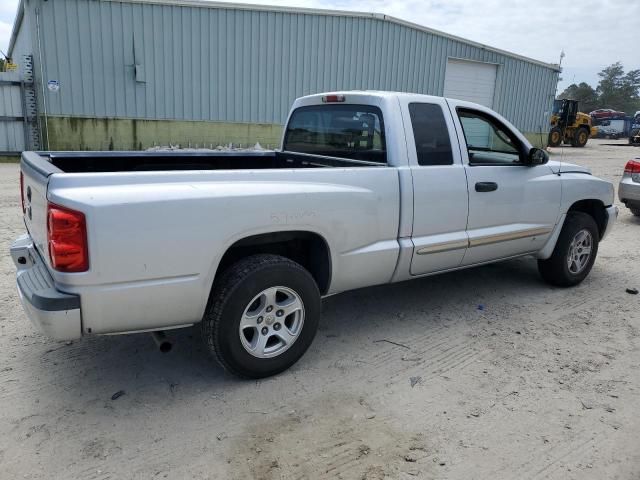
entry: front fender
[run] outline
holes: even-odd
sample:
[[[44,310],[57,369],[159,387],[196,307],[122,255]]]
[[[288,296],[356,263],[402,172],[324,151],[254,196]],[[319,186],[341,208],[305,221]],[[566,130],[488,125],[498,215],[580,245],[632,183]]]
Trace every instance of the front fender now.
[[[589,200],[598,200],[606,210],[606,217],[607,221],[601,239],[602,241],[610,231],[617,216],[617,208],[612,205],[614,201],[614,188],[612,183],[585,173],[577,172],[562,174],[562,194],[560,214],[552,232],[544,247],[540,250],[536,256],[539,259],[547,259],[552,255],[568,213],[573,205],[580,201]]]
[[[589,174],[575,172],[571,173],[561,173],[562,187],[561,212],[567,213],[573,204],[579,201],[586,200],[597,200],[601,201],[604,207],[610,207],[614,202],[614,187],[612,183]]]

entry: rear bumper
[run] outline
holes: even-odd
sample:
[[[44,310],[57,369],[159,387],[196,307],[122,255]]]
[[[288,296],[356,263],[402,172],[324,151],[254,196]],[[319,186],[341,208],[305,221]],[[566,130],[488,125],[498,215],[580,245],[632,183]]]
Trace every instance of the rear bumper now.
[[[11,247],[11,255],[17,269],[16,278],[19,296],[25,311],[31,322],[49,337],[58,340],[71,340],[81,337],[81,313],[79,296],[58,291],[48,270],[34,246],[29,235],[25,234],[18,238]]]
[[[631,174],[625,173],[619,185],[618,194],[619,198],[623,203],[628,204],[640,205],[640,183],[633,181],[633,177]]]

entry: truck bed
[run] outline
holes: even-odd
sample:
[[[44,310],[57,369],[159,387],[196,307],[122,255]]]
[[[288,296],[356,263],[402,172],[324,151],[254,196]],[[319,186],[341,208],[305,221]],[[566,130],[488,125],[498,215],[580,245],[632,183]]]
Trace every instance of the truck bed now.
[[[196,323],[202,318],[215,273],[224,253],[240,240],[265,233],[281,236],[304,231],[330,246],[331,284],[327,294],[389,281],[397,263],[400,192],[398,170],[384,163],[336,158],[321,155],[271,151],[264,152],[23,152],[21,165],[25,223],[34,254],[47,268],[57,290],[81,298],[83,332],[96,334],[168,328]],[[52,268],[48,240],[48,205],[76,210],[85,216],[89,261],[89,270],[79,273],[58,272]]]
[[[269,151],[228,151],[182,152],[178,151],[154,152],[118,151],[120,152],[46,152],[39,154],[61,171],[67,173],[154,171],[203,170],[276,169],[335,167],[372,166],[382,166],[379,162],[345,159],[289,152]]]

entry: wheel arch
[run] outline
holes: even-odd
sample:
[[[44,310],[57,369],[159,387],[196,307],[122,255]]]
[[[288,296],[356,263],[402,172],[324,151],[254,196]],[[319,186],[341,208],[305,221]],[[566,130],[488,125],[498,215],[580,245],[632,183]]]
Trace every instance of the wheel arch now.
[[[593,218],[597,225],[600,238],[602,238],[607,226],[607,215],[604,203],[598,199],[585,199],[574,202],[568,209],[567,214],[574,212],[581,212],[589,215]]]
[[[214,276],[214,282],[225,270],[238,261],[249,256],[259,254],[273,254],[282,256],[298,263],[308,270],[314,279],[321,294],[326,294],[329,290],[332,274],[331,254],[329,244],[323,236],[315,232],[300,230],[289,230],[255,234],[241,238],[228,247],[219,262]]]
[[[606,209],[603,202],[597,199],[583,199],[574,202],[568,209],[567,212],[562,214],[552,232],[549,239],[543,248],[537,253],[536,258],[543,260],[547,259],[552,255],[561,232],[567,217],[572,212],[580,212],[590,215],[595,221],[598,228],[599,240],[601,239],[606,229],[607,223],[607,216]]]

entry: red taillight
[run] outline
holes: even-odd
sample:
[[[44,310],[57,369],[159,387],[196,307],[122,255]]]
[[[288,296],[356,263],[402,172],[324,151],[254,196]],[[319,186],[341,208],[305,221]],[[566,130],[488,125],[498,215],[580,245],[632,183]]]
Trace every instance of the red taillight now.
[[[64,207],[48,203],[47,216],[47,224],[48,246],[52,267],[56,270],[62,272],[82,272],[88,270],[88,253],[86,227],[85,217],[83,213]]]
[[[626,164],[625,168],[624,173],[634,174],[635,173],[640,173],[640,161],[638,160],[631,160]]]
[[[345,102],[345,96],[343,95],[326,95],[322,97],[322,101],[325,103],[336,103]]]
[[[22,170],[20,173],[20,185],[21,201],[22,209],[23,213],[25,213],[25,209],[24,192],[24,178]]]

